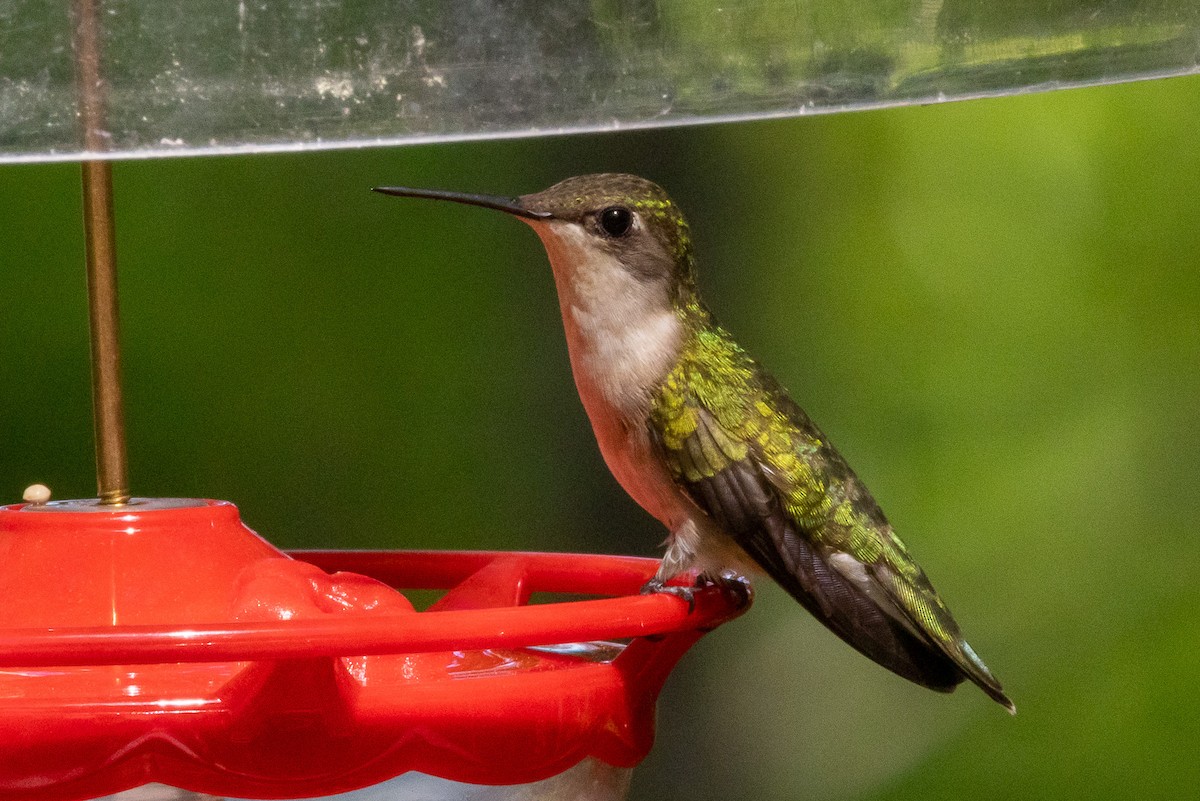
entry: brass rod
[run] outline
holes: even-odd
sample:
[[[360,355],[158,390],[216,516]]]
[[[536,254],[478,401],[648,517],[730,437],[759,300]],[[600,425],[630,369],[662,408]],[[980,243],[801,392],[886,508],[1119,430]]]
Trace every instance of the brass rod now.
[[[87,271],[91,337],[93,401],[98,488],[101,504],[119,505],[129,500],[127,461],[120,364],[119,317],[112,191],[111,163],[102,161],[89,161],[82,164]]]
[[[123,408],[119,335],[119,312],[111,163],[97,160],[81,162],[91,345],[93,402],[98,490],[100,502],[106,505],[121,505],[129,500],[127,457]],[[106,87],[101,71],[98,0],[76,0],[74,44],[79,95],[79,109],[85,147],[89,152],[100,152],[109,148],[105,115]]]

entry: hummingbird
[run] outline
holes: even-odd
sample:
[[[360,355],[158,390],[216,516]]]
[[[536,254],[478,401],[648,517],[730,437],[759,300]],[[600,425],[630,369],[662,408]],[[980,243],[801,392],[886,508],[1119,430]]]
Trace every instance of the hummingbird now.
[[[666,584],[681,575],[699,584],[765,572],[817,619],[859,652],[908,680],[947,693],[967,678],[1011,712],[1016,709],[993,674],[967,643],[950,612],[862,482],[825,435],[773,377],[721,327],[698,294],[692,240],[683,214],[662,188],[646,179],[622,173],[571,177],[539,193],[508,197],[402,187],[376,187],[374,191],[395,196],[445,200],[503,211],[530,224],[545,246],[556,286],[574,380],[605,463],[621,487],[668,530],[664,557],[643,592],[671,592],[690,600],[690,587]]]

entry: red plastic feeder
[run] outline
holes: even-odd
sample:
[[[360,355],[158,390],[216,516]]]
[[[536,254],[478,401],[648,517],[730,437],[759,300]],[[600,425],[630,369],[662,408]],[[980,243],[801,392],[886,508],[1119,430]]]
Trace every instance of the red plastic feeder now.
[[[235,798],[311,798],[373,787],[363,798],[622,798],[630,769],[644,757],[652,744],[656,698],[672,666],[704,632],[742,613],[749,598],[722,586],[697,590],[694,609],[673,596],[637,594],[658,564],[652,559],[613,556],[466,552],[280,552],[243,525],[233,504],[217,501],[153,499],[113,508],[82,500],[0,508],[0,799],[60,801],[101,797],[150,784],[136,798],[181,798],[175,789]],[[396,588],[449,590],[421,613]],[[532,592],[618,597],[529,604]]]

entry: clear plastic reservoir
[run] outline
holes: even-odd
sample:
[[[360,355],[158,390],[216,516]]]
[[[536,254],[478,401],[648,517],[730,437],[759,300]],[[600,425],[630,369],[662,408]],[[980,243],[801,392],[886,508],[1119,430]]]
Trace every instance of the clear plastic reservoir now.
[[[612,0],[481,0],[469,3],[404,0],[102,0],[101,70],[108,83],[106,144],[112,157],[386,144],[684,124],[913,103],[1195,72],[1200,68],[1200,5],[1193,0],[1019,0],[1001,3],[978,0]],[[73,158],[83,150],[77,112],[71,3],[0,2],[0,162]]]
[[[627,795],[632,769],[613,767],[594,759],[587,759],[557,775],[541,781],[521,785],[491,786],[461,783],[417,773],[409,773],[370,787],[341,794],[303,801],[622,801]],[[102,798],[98,801],[250,801],[242,799],[201,794],[158,784],[152,784]]]

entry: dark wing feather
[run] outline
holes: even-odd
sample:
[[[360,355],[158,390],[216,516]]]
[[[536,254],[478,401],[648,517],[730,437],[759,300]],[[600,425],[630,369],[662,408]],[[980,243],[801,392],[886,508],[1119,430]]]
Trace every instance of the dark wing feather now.
[[[868,657],[909,680],[937,690],[950,691],[964,678],[945,654],[911,632],[908,627],[883,611],[877,602],[828,563],[823,552],[787,513],[782,500],[759,460],[748,450],[740,460],[717,444],[731,439],[708,411],[696,407],[696,429],[675,451],[664,448],[669,463],[676,467],[677,478],[691,499],[721,526],[776,582],[833,632]]]

